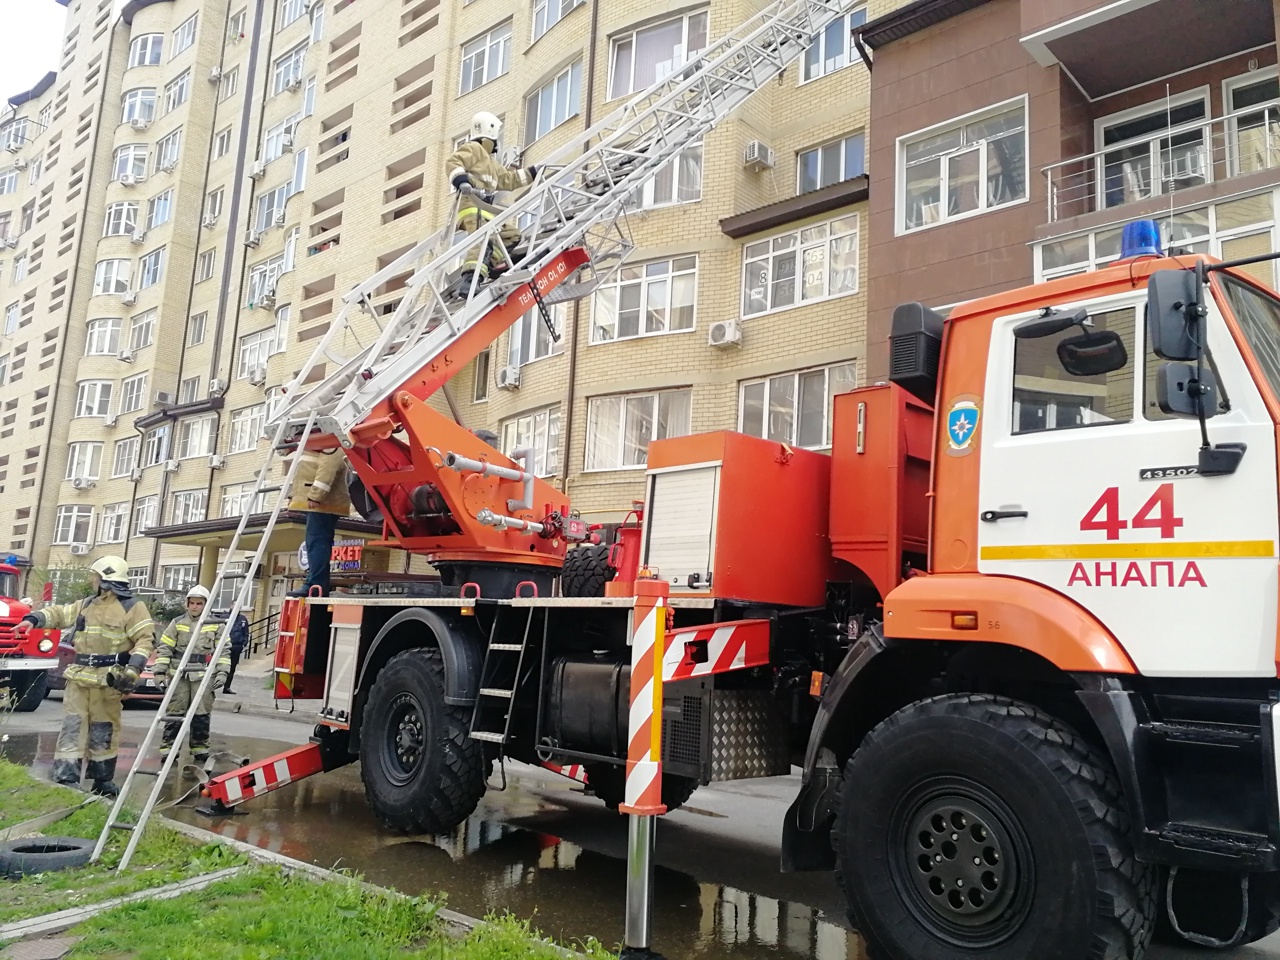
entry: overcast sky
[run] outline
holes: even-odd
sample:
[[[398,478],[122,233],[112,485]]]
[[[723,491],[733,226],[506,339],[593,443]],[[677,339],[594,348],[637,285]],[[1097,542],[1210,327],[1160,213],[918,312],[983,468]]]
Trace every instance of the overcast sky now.
[[[67,9],[53,0],[0,0],[0,22],[5,26],[0,32],[0,104],[9,97],[30,89],[49,71],[56,70]]]

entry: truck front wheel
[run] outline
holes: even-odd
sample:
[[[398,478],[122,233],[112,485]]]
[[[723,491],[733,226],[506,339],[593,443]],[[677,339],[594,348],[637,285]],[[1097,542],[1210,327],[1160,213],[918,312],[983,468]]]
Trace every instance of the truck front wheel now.
[[[469,737],[470,710],[446,704],[444,697],[444,670],[442,656],[436,648],[408,650],[393,657],[379,673],[367,698],[360,739],[362,778],[369,805],[384,825],[399,832],[434,833],[449,831],[471,815],[485,791],[488,765],[480,744]]]
[[[958,694],[915,703],[892,715],[869,734],[846,766],[834,831],[839,880],[848,900],[851,922],[867,938],[870,954],[890,960],[1067,960],[1141,957],[1151,937],[1156,916],[1156,870],[1134,858],[1123,800],[1110,763],[1068,727],[1030,705],[995,696]]]

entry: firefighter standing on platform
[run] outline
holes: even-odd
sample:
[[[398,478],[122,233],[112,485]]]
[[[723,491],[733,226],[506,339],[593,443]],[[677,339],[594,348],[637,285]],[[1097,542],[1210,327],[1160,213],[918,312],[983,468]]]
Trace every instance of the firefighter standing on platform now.
[[[93,793],[112,797],[119,791],[114,783],[123,696],[132,692],[154,646],[154,623],[145,603],[134,598],[129,587],[127,561],[110,555],[94,562],[90,568],[94,596],[74,603],[49,607],[26,615],[14,630],[21,637],[33,627],[65,629],[75,626],[75,661],[65,669],[64,719],[53,762],[53,780],[65,784],[80,784],[80,762],[87,757],[86,777],[94,781]]]
[[[451,184],[460,194],[456,228],[461,233],[472,233],[494,218],[493,195],[499,191],[515,190],[528,186],[537,178],[537,168],[533,166],[516,170],[505,168],[496,157],[503,122],[492,113],[480,112],[473,116],[469,140],[460,145],[446,160],[446,171]],[[483,255],[479,246],[467,251],[461,275],[451,289],[454,296],[465,297],[475,272],[479,270],[481,283],[509,269],[511,265],[495,243]],[[502,225],[499,236],[509,252],[521,241],[521,234],[512,222]]]
[[[208,617],[201,627],[198,639],[193,634],[210,596],[209,591],[201,585],[192,586],[186,596],[186,613],[172,620],[164,630],[157,646],[158,654],[152,670],[157,680],[168,676],[175,660],[180,661],[189,644],[196,644],[181,676],[174,677],[172,682],[176,685],[169,707],[170,715],[185,714],[204,677],[217,646],[221,623]],[[224,650],[213,666],[214,678],[201,700],[198,711],[193,715],[190,730],[190,740],[192,753],[197,762],[203,762],[209,754],[210,718],[214,697],[214,688],[226,683],[231,664],[229,648]],[[162,738],[161,753],[168,752],[173,746],[181,727],[181,719],[166,720]]]

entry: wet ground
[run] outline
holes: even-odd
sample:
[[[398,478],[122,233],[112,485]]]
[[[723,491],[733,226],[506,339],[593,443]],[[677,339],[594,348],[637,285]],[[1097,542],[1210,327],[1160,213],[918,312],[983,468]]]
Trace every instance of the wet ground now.
[[[403,837],[381,829],[367,810],[357,764],[295,785],[245,805],[247,815],[213,822],[182,806],[168,815],[300,860],[356,870],[373,882],[413,894],[447,892],[449,907],[474,916],[505,909],[532,919],[541,930],[567,942],[593,935],[611,945],[622,939],[626,821],[570,782],[540,770],[509,766],[507,790],[499,790],[499,776],[474,816],[447,836]],[[686,808],[663,818],[659,826],[655,891],[654,946],[670,958],[711,960],[864,960],[860,939],[844,924],[842,900],[829,874],[781,875],[777,867],[781,817],[795,790],[796,780],[786,777],[699,789]],[[259,759],[304,741],[310,726],[301,719],[220,714],[215,715],[215,745]],[[5,755],[46,772],[62,714],[56,701],[49,701],[34,714],[7,717]],[[1235,960],[1280,960],[1280,934],[1263,944],[1212,955]],[[125,711],[126,759],[153,712],[146,708]],[[1150,951],[1149,960],[1189,960],[1207,953],[1161,949]]]

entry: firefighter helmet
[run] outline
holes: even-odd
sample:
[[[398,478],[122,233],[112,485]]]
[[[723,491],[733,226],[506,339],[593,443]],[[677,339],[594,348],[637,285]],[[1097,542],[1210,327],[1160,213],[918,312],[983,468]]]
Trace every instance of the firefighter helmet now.
[[[496,146],[500,137],[502,126],[502,121],[492,113],[482,111],[475,114],[472,119],[470,135],[472,140],[488,139]]]
[[[185,599],[188,600],[195,598],[201,599],[206,602],[210,599],[210,593],[208,589],[202,585],[196,584],[187,591]]]
[[[128,574],[128,565],[126,560],[117,556],[105,556],[95,561],[90,567],[90,571],[98,576],[103,580],[128,586],[129,581]]]

